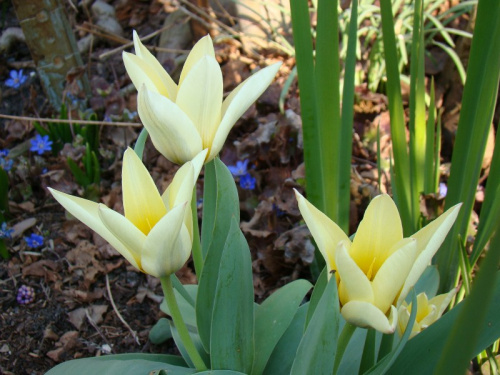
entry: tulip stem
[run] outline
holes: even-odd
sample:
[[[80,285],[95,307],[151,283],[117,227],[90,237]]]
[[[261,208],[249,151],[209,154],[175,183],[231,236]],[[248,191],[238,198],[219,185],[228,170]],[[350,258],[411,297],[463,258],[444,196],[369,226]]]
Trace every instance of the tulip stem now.
[[[195,270],[196,275],[198,279],[201,277],[201,273],[203,268],[203,258],[200,239],[198,219],[197,198],[196,185],[193,190],[193,194],[191,202],[192,217],[193,225],[193,237],[192,254]]]
[[[175,297],[172,282],[170,276],[165,276],[160,278],[162,287],[168,307],[176,329],[187,352],[197,371],[202,371],[208,369],[196,348],[190,336],[186,325],[184,321]]]
[[[334,366],[332,374],[334,375],[337,374],[338,369],[341,362],[341,360],[353,334],[357,327],[347,322],[346,322],[338,339],[337,346],[337,350],[335,354],[335,359]]]

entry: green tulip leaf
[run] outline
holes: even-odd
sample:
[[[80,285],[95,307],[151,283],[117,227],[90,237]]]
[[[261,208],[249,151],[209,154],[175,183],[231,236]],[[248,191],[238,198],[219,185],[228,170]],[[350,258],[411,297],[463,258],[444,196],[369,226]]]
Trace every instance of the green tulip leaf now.
[[[306,323],[305,328],[308,325],[322,296],[325,289],[328,283],[327,271],[327,267],[324,267],[317,280],[312,293],[307,314]]]
[[[149,335],[149,340],[154,344],[161,344],[173,336],[172,335],[169,322],[167,318],[162,318],[151,328]]]
[[[423,292],[427,294],[428,300],[436,296],[439,285],[439,279],[440,281],[439,272],[434,264],[427,267],[420,278],[417,282],[414,287],[415,292],[417,295]],[[411,295],[409,294],[406,299],[406,302],[409,303],[411,302]]]
[[[240,229],[237,219],[233,215],[231,224],[220,262],[216,291],[214,298],[211,329],[210,346],[212,369],[226,369],[250,373],[254,358],[254,297],[252,267],[249,247]]]
[[[338,295],[336,281],[335,277],[331,277],[307,327],[298,348],[292,368],[291,375],[315,374],[327,374],[332,372],[335,359],[335,353],[337,346],[337,339],[339,332],[339,322],[340,316]]]
[[[182,358],[177,356],[158,354],[135,353],[133,354],[123,354],[79,359],[65,362],[48,371],[46,375],[88,374],[125,375],[147,375],[152,371],[166,370],[168,374],[177,375],[181,375],[194,374],[196,370],[185,367],[186,365]]]
[[[191,369],[196,367],[192,361],[179,334],[177,329],[174,324],[173,321],[169,321],[171,333],[175,343],[177,347],[183,358]],[[188,325],[189,335],[196,348],[196,349],[201,356],[204,363],[210,363],[210,359],[207,353],[205,352],[202,344],[198,334],[192,331]]]
[[[182,315],[183,319],[187,326],[189,331],[193,332],[197,332],[196,320],[196,316],[194,307],[185,299],[177,289],[174,289],[175,297],[177,301],[180,311]],[[184,285],[184,289],[191,298],[194,299],[196,298],[198,287],[197,285]],[[170,315],[170,311],[166,302],[164,298],[160,306],[161,310],[168,315]]]
[[[269,297],[256,309],[255,316],[255,355],[252,374],[258,375],[262,373],[276,345],[289,326],[306,294],[312,287],[311,283],[306,280],[298,280],[286,285],[274,293]]]
[[[199,291],[196,301],[196,317],[199,334],[206,351],[210,353],[210,336],[212,320],[212,313],[214,306],[214,300],[222,254],[233,216],[239,222],[239,200],[235,183],[230,171],[217,157],[205,166],[204,199],[203,219],[201,240],[204,265],[199,281]]]
[[[299,346],[303,333],[309,303],[303,304],[305,305],[300,306],[287,329],[275,347],[267,363],[265,370],[263,371],[263,375],[289,375],[292,367],[296,352]]]

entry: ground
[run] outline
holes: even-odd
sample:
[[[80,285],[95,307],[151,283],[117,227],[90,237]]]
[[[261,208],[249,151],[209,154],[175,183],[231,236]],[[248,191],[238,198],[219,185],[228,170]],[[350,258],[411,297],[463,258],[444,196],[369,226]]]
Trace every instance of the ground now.
[[[101,238],[85,226],[68,217],[47,191],[47,187],[97,199],[116,210],[122,211],[120,178],[122,153],[137,138],[140,128],[104,124],[99,127],[98,157],[101,169],[98,187],[91,185],[85,189],[75,181],[67,162],[68,156],[81,166],[85,147],[76,137],[59,152],[47,152],[40,155],[28,150],[35,133],[33,121],[18,118],[0,120],[0,149],[9,149],[14,165],[9,174],[9,208],[8,223],[14,230],[11,240],[5,241],[11,258],[0,260],[0,372],[6,374],[41,374],[62,361],[108,353],[146,352],[163,353],[176,351],[171,341],[156,346],[148,340],[149,331],[158,319],[166,315],[158,309],[163,295],[158,280],[137,271]],[[258,55],[249,52],[238,42],[228,40],[216,43],[216,53],[225,77],[224,90],[228,92],[255,70],[276,61],[282,61],[283,65],[274,83],[234,126],[220,157],[228,166],[247,158],[249,174],[256,180],[254,189],[238,187],[240,195],[242,228],[252,251],[256,300],[260,301],[281,286],[300,277],[310,278],[309,264],[313,248],[299,214],[292,188],[303,191],[304,177],[299,99],[296,80],[286,95],[284,113],[278,107],[281,91],[295,63],[294,59],[275,49],[260,49]],[[81,109],[96,113],[98,120],[109,119],[139,123],[136,113],[136,93],[125,71],[120,52],[112,52],[120,45],[105,38],[95,42],[83,56],[94,98],[87,103],[79,102],[76,91],[67,96],[72,118],[82,118]],[[374,128],[380,122],[382,150],[388,152],[389,137],[386,98],[383,94],[373,93],[360,84],[356,96],[351,209],[351,233],[355,230],[370,197],[389,188],[385,175],[378,187]],[[23,69],[28,78],[18,89],[1,83],[1,114],[44,118],[58,115],[46,98],[26,43],[18,42],[0,54],[0,79],[5,83],[11,70]],[[137,2],[110,1],[116,12],[116,19],[123,29],[123,38],[131,41],[133,28],[142,36],[159,29],[166,17],[171,17],[168,7],[152,0]],[[164,190],[178,167],[161,156],[148,140],[144,160],[160,190]],[[90,15],[85,8],[75,9],[68,5],[69,21],[80,40],[89,34]],[[461,99],[447,94],[454,80],[436,73],[441,101],[448,101],[447,115]],[[4,4],[2,31],[18,25],[13,6]],[[30,304],[19,304],[16,297],[21,285],[32,287],[36,296]],[[196,283],[191,261],[176,274],[184,284]],[[444,163],[449,161],[453,127],[451,114],[446,124],[450,141],[443,145]],[[24,238],[32,233],[43,235],[43,247],[29,248]],[[179,66],[175,60],[167,58],[164,62],[167,68]],[[158,36],[146,43],[156,46]],[[200,198],[203,180],[201,176],[198,188]],[[123,117],[125,109],[131,114]],[[438,206],[442,199],[436,195]]]

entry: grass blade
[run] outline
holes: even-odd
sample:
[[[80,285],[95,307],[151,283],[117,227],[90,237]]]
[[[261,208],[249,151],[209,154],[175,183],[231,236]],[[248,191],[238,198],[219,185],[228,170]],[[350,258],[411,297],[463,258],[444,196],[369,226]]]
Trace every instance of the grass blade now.
[[[453,156],[445,208],[446,209],[459,202],[464,202],[456,222],[436,259],[441,274],[441,291],[445,292],[453,288],[458,268],[459,247],[458,242],[458,234],[465,238],[475,197],[476,186],[479,178],[484,152],[496,102],[500,72],[500,38],[494,36],[500,35],[500,3],[496,0],[480,0],[477,11],[476,28],[473,36],[466,82],[462,102],[462,108],[459,121]]]

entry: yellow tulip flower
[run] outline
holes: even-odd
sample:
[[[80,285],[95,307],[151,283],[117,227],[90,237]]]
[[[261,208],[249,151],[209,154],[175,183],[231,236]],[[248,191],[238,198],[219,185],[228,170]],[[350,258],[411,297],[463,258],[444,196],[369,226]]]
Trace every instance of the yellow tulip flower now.
[[[450,292],[436,296],[429,300],[425,293],[420,293],[417,297],[417,309],[416,318],[410,335],[410,339],[439,319],[459,289],[454,287]],[[399,335],[402,336],[407,327],[412,309],[412,303],[408,304],[404,301],[398,309],[398,324],[397,326]]]
[[[409,291],[415,284],[444,240],[449,230],[457,217],[460,205],[455,206],[415,234],[408,238],[403,238],[402,223],[396,206],[388,195],[381,195],[374,198],[367,208],[353,241],[332,221],[296,191],[300,211],[326,262],[329,271],[335,271],[338,285],[341,313],[348,323],[362,327],[371,327],[384,333],[393,333],[396,328],[398,314],[396,307],[400,305]]]
[[[124,216],[102,204],[69,195],[50,188],[49,189],[56,200],[70,213],[104,238],[134,266],[141,271],[157,277],[162,277],[172,274],[182,267],[189,257],[192,248],[193,232],[190,204],[195,184],[208,150],[201,151],[192,161],[185,164],[177,171],[172,182],[161,197],[152,178],[140,159],[132,149],[128,148],[125,152],[123,160],[122,181]]]
[[[220,151],[232,127],[237,120],[271,83],[281,64],[277,63],[261,70],[243,82],[223,101],[223,82],[221,69],[215,58],[213,43],[208,35],[198,41],[189,54],[183,68],[178,86],[156,59],[141,42],[134,31],[135,54],[123,52],[123,58],[126,69],[138,92],[138,113],[155,146],[167,159],[178,164],[182,164],[190,160],[203,149],[209,149],[206,162],[212,160]]]

